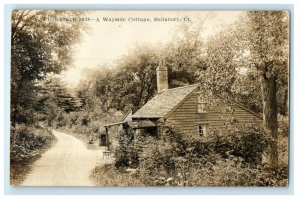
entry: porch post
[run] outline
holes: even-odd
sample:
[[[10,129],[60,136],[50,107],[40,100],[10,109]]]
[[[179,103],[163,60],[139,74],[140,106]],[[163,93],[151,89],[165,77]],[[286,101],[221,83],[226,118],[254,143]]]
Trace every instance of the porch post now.
[[[106,148],[107,152],[109,150],[108,143],[109,145],[108,134],[108,128],[109,127],[105,126],[106,140]]]

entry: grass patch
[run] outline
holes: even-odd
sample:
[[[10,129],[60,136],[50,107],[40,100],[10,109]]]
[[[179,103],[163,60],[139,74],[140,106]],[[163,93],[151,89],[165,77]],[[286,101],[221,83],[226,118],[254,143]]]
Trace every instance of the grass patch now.
[[[104,164],[106,165],[97,166],[92,172],[91,176],[92,180],[96,183],[97,186],[113,186],[130,187],[136,186],[134,187],[141,186],[145,186],[137,176],[122,172],[118,170],[111,164]]]

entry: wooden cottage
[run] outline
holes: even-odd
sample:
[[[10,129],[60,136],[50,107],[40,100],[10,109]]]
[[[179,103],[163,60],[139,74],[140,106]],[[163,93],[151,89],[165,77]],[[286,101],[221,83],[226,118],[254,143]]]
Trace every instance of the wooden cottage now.
[[[232,119],[232,117],[239,122],[252,123],[262,123],[262,117],[238,104],[230,102],[226,102],[221,96],[213,95],[214,99],[207,99],[201,95],[200,85],[190,85],[171,89],[159,93],[131,116],[133,123],[152,122],[158,126],[162,123],[166,122],[174,124],[182,133],[183,137],[190,138],[200,138],[198,137],[209,135],[209,130],[215,128],[221,129],[225,127],[225,123]],[[229,112],[228,109],[234,110]],[[211,104],[208,100],[212,101]],[[144,130],[148,132],[148,129]],[[153,133],[154,129],[151,130]]]
[[[209,135],[210,129],[217,128],[224,128],[226,122],[233,118],[239,122],[252,123],[262,123],[262,117],[259,115],[236,103],[227,101],[219,95],[206,95],[201,89],[201,85],[198,84],[168,89],[168,78],[167,69],[163,61],[161,61],[157,69],[157,87],[158,93],[142,107],[134,113],[129,112],[125,117],[122,123],[124,129],[132,128],[138,133],[142,131],[154,135],[159,134],[159,127],[161,124],[166,122],[171,123],[177,127],[183,135],[184,138],[190,138],[194,139]]]

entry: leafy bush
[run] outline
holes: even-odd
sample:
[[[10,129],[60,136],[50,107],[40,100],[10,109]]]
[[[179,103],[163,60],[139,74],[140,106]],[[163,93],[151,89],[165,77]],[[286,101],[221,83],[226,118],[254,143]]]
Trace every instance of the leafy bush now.
[[[221,132],[219,131],[215,132],[211,139],[214,146],[214,151],[220,154],[224,158],[228,158],[229,155],[231,155],[242,158],[245,163],[256,164],[262,164],[262,156],[268,147],[273,141],[271,137],[267,135],[261,127],[250,124],[237,124],[228,126],[226,130]]]
[[[283,136],[279,136],[278,140],[278,144],[279,164],[282,168],[283,167],[287,168],[288,166],[288,156],[289,158],[288,154],[289,152],[288,141],[288,137]]]
[[[50,130],[42,128],[43,127],[28,127],[23,124],[19,125],[17,125],[16,128],[11,127],[10,151],[10,153],[11,163],[21,163],[27,161],[36,156],[39,155],[40,150],[50,145],[50,144],[54,138],[54,137]]]
[[[134,138],[133,131],[128,131],[121,135],[123,136],[119,136],[119,144],[114,150],[115,157],[116,159],[115,166],[120,169],[125,168],[130,166],[132,167],[136,167],[138,164],[138,156],[137,148],[133,140]]]
[[[115,164],[116,168],[133,167],[137,168],[138,175],[143,179],[145,184],[155,186],[259,186],[280,186],[287,185],[287,168],[270,168],[263,164],[262,159],[263,154],[273,140],[264,133],[263,129],[252,125],[244,124],[235,124],[227,127],[226,131],[215,130],[210,136],[196,140],[184,140],[176,128],[168,125],[161,127],[161,134],[160,138],[150,136],[146,134],[141,134],[132,141],[132,131],[129,137],[123,134],[120,139],[120,145],[115,155],[116,160]]]
[[[217,158],[215,164],[208,164],[203,167],[190,166],[188,170],[185,179],[181,173],[174,178],[174,184],[172,185],[199,186],[287,186],[287,171],[280,169],[269,168],[262,165],[256,165],[255,167],[243,164],[242,165],[236,157],[232,157],[228,159]]]

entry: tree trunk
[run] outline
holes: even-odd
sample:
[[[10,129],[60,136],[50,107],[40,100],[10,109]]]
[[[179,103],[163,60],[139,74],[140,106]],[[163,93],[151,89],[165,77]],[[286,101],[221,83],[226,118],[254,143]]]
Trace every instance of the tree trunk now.
[[[263,125],[266,132],[270,135],[271,135],[274,140],[271,144],[270,149],[270,150],[267,155],[268,155],[268,160],[271,166],[276,167],[278,164],[278,148],[277,144],[278,140],[277,123],[277,116],[278,110],[276,97],[277,89],[277,85],[276,78],[274,77],[269,77],[264,76],[262,79],[262,90],[263,112]]]

